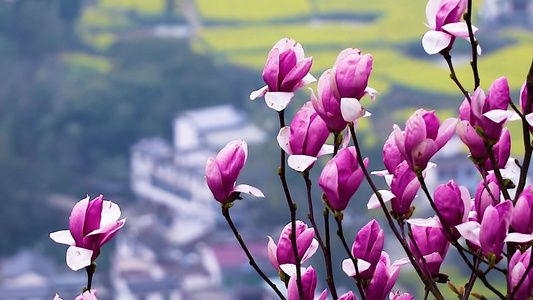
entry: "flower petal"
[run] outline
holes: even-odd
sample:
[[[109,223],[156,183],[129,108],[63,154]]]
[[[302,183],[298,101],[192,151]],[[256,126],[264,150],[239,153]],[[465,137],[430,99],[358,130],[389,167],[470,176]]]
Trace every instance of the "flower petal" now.
[[[255,100],[256,98],[264,96],[268,91],[268,86],[265,86],[257,90],[251,92],[250,97],[249,95],[250,100]]]
[[[239,184],[241,185],[237,185],[234,189],[235,192],[237,192],[249,194],[256,197],[264,197],[264,195],[262,192],[262,191],[255,187],[245,184]]]
[[[286,127],[281,128],[277,136],[277,140],[280,147],[282,149],[288,154],[290,155],[293,153],[290,147],[290,127],[288,126],[284,126]]]
[[[503,121],[512,121],[519,120],[520,118],[518,114],[516,112],[507,110],[495,109],[482,114],[486,117],[496,123],[499,123]]]
[[[312,156],[304,155],[290,155],[288,158],[288,166],[295,170],[299,172],[303,172],[304,171],[310,167],[316,162],[317,158]]]
[[[467,24],[464,22],[457,22],[455,23],[449,23],[442,26],[442,29],[447,32],[454,36],[462,38],[468,38],[469,36]],[[479,29],[474,26],[472,26],[473,32],[475,35]]]
[[[367,204],[367,208],[369,209],[373,209],[377,208],[381,206],[377,196],[375,195],[377,194],[373,194],[370,198],[368,203]],[[385,203],[389,201],[396,196],[390,191],[388,190],[379,190],[378,192],[380,193],[384,202]]]
[[[294,93],[290,92],[267,92],[265,95],[265,101],[268,107],[269,107],[277,111],[281,111],[285,109],[292,99],[294,95]]]
[[[349,257],[348,259],[344,259],[342,263],[342,268],[345,273],[349,276],[351,277],[356,276],[357,272],[356,273],[355,267],[351,259]],[[366,270],[370,268],[370,263],[362,259],[357,259],[357,263],[358,271],[361,272]]]
[[[57,243],[69,245],[75,245],[75,241],[71,234],[70,230],[62,230],[54,232],[53,232],[49,235],[51,239]]]
[[[446,48],[450,44],[452,37],[450,34],[440,31],[436,31],[430,30],[424,34],[422,40],[422,44],[425,51],[430,55],[438,53],[442,50]]]
[[[74,246],[70,246],[67,250],[66,257],[66,262],[69,267],[74,271],[76,271],[87,266],[91,265],[91,258],[94,251]]]
[[[353,122],[357,120],[359,118],[365,115],[365,110],[363,106],[361,104],[358,99],[354,98],[341,98],[341,112],[343,119],[347,122]]]
[[[527,243],[533,240],[533,234],[526,234],[515,232],[511,232],[513,233],[508,233],[504,241],[505,242],[525,243]]]

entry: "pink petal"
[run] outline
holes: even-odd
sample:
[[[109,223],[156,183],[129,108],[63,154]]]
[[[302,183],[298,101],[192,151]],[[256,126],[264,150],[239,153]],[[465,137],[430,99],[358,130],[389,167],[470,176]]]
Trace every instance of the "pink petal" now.
[[[277,111],[281,111],[285,109],[292,99],[294,95],[294,93],[290,92],[267,92],[265,95],[265,101],[268,107],[269,107]]]
[[[80,248],[75,246],[71,246],[67,249],[66,258],[66,262],[69,267],[74,271],[76,271],[87,266],[91,265],[91,258],[94,251],[83,248]]]
[[[317,80],[312,74],[308,73],[309,74],[305,75],[303,79],[296,85],[295,90],[299,89],[312,83],[316,82]]]
[[[249,95],[250,100],[255,100],[256,98],[264,96],[268,91],[268,86],[265,86],[257,90],[251,92],[250,97]]]
[[[357,120],[359,118],[365,115],[365,110],[363,106],[361,104],[358,99],[354,98],[341,98],[341,112],[343,119],[347,122],[353,122]]]
[[[50,238],[57,243],[69,245],[75,245],[75,241],[71,234],[70,230],[60,230],[62,231],[58,231],[50,233]]]
[[[458,120],[455,118],[449,118],[442,122],[442,123],[438,131],[438,133],[437,137],[435,141],[437,145],[438,149],[441,149],[450,139],[455,132],[456,131],[456,127]]]
[[[249,194],[256,197],[264,197],[264,195],[262,192],[262,191],[255,187],[248,185],[244,184],[240,184],[235,187],[233,191],[243,193]]]
[[[318,300],[325,300],[327,298],[328,292],[326,288],[320,295],[318,298]]]
[[[280,147],[283,150],[288,154],[290,155],[293,153],[290,147],[290,127],[288,126],[284,126],[286,127],[281,128],[277,136],[277,140]]]
[[[75,241],[80,242],[82,241],[84,234],[84,229],[87,210],[89,203],[90,198],[87,194],[87,197],[81,200],[74,206],[69,219],[69,229]]]
[[[425,9],[426,17],[428,22],[428,26],[433,30],[436,26],[436,19],[437,13],[440,7],[441,0],[429,0],[426,6],[426,11]]]
[[[295,170],[299,172],[303,172],[311,166],[316,162],[317,158],[312,156],[304,155],[290,155],[288,158],[288,166]]]
[[[435,227],[440,228],[441,226],[440,222],[435,218],[412,218],[406,221],[412,225],[420,226],[425,227]]]
[[[422,39],[422,44],[425,51],[430,55],[438,53],[442,50],[449,46],[452,38],[450,34],[440,31],[434,31],[432,30],[425,33]]]
[[[301,262],[303,263],[304,262],[314,255],[318,249],[319,245],[317,240],[314,237],[313,239],[310,246],[308,248],[302,257],[302,258]]]

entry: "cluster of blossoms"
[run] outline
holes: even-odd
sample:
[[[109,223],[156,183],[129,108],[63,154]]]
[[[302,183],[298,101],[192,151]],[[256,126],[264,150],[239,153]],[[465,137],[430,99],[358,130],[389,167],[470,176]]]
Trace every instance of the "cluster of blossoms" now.
[[[280,118],[280,129],[277,139],[282,152],[289,159],[281,161],[280,178],[285,187],[285,163],[306,178],[310,226],[296,218],[296,209],[289,188],[284,188],[292,220],[283,228],[277,243],[269,236],[267,250],[271,263],[286,287],[286,299],[324,299],[330,294],[335,299],[357,299],[353,291],[338,296],[332,277],[331,250],[328,231],[321,233],[314,219],[309,174],[320,156],[332,157],[323,167],[318,180],[322,193],[325,223],[332,214],[338,226],[337,233],[345,248],[347,256],[340,267],[349,276],[354,278],[361,299],[414,299],[410,295],[392,291],[402,265],[411,264],[427,290],[437,299],[444,299],[437,284],[447,282],[460,299],[467,299],[478,278],[497,298],[525,300],[533,296],[533,263],[531,252],[533,237],[533,185],[526,186],[526,177],[532,153],[531,136],[533,129],[532,101],[533,71],[528,75],[529,82],[524,83],[519,96],[521,110],[512,104],[510,88],[506,77],[496,78],[486,94],[477,83],[472,93],[468,93],[457,79],[451,66],[452,77],[465,97],[458,107],[458,118],[449,118],[441,122],[434,111],[418,109],[407,120],[404,128],[395,125],[383,147],[383,163],[386,170],[371,173],[384,177],[389,189],[377,190],[368,171],[368,159],[362,159],[355,130],[359,118],[369,116],[361,101],[366,94],[374,101],[377,91],[368,86],[374,57],[352,47],[341,51],[332,68],[325,71],[318,79],[316,92],[311,88],[310,101],[305,103],[294,116],[289,126],[284,126],[285,110],[293,98],[294,92],[315,80],[309,73],[313,58],[305,57],[303,47],[292,39],[286,37],[277,42],[269,54],[263,73],[266,86],[250,94],[252,100],[264,96],[267,105],[277,111]],[[430,0],[426,7],[427,25],[430,29],[423,37],[422,44],[428,54],[440,53],[451,64],[450,52],[457,36],[471,41],[473,59],[482,52],[474,36],[478,29],[471,24],[468,0]],[[235,184],[246,158],[246,144],[242,141],[232,141],[214,159],[209,158],[206,169],[206,180],[216,200],[221,203],[224,215],[229,219],[228,210],[243,192],[257,196],[265,196],[257,188]],[[389,254],[383,250],[385,238],[377,220],[370,221],[357,234],[350,250],[347,245],[342,230],[343,213],[365,177],[374,191],[366,206],[370,209],[381,208],[392,230],[407,256],[391,263]],[[430,192],[425,182],[426,171],[437,166],[430,161],[447,143],[456,134],[469,150],[469,157],[479,172],[480,181],[474,195],[451,179]],[[446,274],[441,274],[441,267],[450,249],[455,249],[473,274],[464,286],[456,289]],[[504,123],[514,120],[522,120],[526,154],[520,165],[511,158],[511,134]],[[316,298],[317,275],[313,266],[304,266],[320,248],[324,255],[327,288]],[[433,216],[415,216],[413,200],[422,191],[434,212]],[[501,292],[486,278],[489,272],[499,273],[507,282],[507,291]],[[268,278],[263,277],[283,300],[285,296]],[[477,77],[477,64],[472,62],[473,75]],[[333,133],[333,145],[325,144]],[[264,273],[252,263],[260,275]]]
[[[50,238],[58,243],[69,245],[66,255],[66,263],[74,271],[85,268],[88,274],[88,285],[84,288],[84,292],[74,300],[96,300],[96,291],[91,289],[92,277],[96,267],[95,261],[99,255],[102,246],[113,238],[118,231],[125,225],[126,218],[119,220],[121,213],[119,206],[111,201],[104,200],[103,196],[101,195],[91,201],[89,196],[79,201],[74,207],[69,218],[69,229],[50,233]],[[57,294],[53,300],[61,300]]]

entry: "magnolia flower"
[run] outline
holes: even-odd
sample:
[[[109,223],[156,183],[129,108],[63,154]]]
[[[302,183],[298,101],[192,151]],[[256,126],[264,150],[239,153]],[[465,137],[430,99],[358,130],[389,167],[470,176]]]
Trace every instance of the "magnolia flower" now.
[[[439,120],[433,111],[428,112],[423,109],[419,109],[407,120],[404,132],[395,123],[394,130],[396,144],[403,157],[407,162],[413,171],[422,171],[426,168],[431,157],[443,147],[449,140],[454,133],[457,120],[453,118],[446,119],[441,125]]]
[[[471,221],[455,226],[461,235],[474,245],[480,248],[486,258],[493,256],[496,263],[502,259],[502,252],[505,242],[510,240],[506,237],[511,221],[513,206],[512,201],[506,200],[494,206],[490,205],[486,207],[483,218],[480,223],[475,221]]]
[[[422,44],[425,51],[429,54],[436,54],[452,45],[456,37],[465,38],[469,38],[468,28],[466,22],[460,22],[461,18],[465,11],[467,6],[467,0],[429,0],[426,7],[427,26],[430,30],[425,33],[422,39]],[[479,30],[474,26],[471,27],[474,34]],[[480,48],[478,46],[478,53],[480,52]]]
[[[316,273],[312,266],[308,268],[303,270],[301,278],[302,286],[303,297],[300,297],[296,280],[297,276],[293,275],[289,280],[287,288],[288,297],[286,298],[289,300],[298,300],[302,299],[307,300],[315,300],[314,295],[317,283]],[[322,300],[326,299],[327,295],[327,290],[324,290],[321,294],[316,300]]]
[[[243,184],[235,186],[236,181],[246,161],[248,152],[246,142],[239,140],[235,140],[230,142],[217,154],[216,158],[208,158],[205,171],[206,181],[209,188],[213,194],[214,198],[221,203],[230,202],[236,199],[239,193],[247,193],[257,197],[264,197],[263,193],[258,188]]]
[[[529,299],[533,294],[533,270],[530,270],[527,274],[524,280],[520,286],[517,286],[526,271],[530,263],[531,248],[522,253],[518,248],[509,261],[508,284],[514,294],[513,299],[518,300],[524,300]]]
[[[453,228],[453,238],[457,239],[460,235],[454,227],[467,221],[468,215],[472,208],[473,202],[467,189],[463,186],[459,186],[452,180],[446,184],[442,184],[436,187],[434,194],[434,202],[437,209],[446,225],[450,228]],[[445,229],[445,237],[451,238],[449,230]]]
[[[337,299],[339,300],[357,300],[357,297],[352,293],[354,292],[350,291],[342,295]]]
[[[319,185],[325,193],[329,205],[333,210],[342,211],[347,207],[348,203],[359,187],[364,177],[363,171],[358,163],[356,151],[354,146],[341,149],[325,166],[319,178]],[[368,165],[368,159],[363,160],[366,168]]]
[[[505,77],[500,77],[493,82],[486,97],[480,86],[475,90],[471,97],[471,103],[469,103],[467,98],[464,100],[459,109],[459,115],[461,120],[469,122],[474,128],[479,127],[482,129],[484,137],[492,140],[496,140],[500,137],[504,122],[507,120],[507,114],[505,113],[509,104],[510,95],[508,82]],[[502,117],[502,112],[506,116]]]
[[[515,204],[515,208],[513,211],[512,220],[511,224],[514,231],[516,232],[529,234],[533,233],[533,218],[532,214],[533,206],[533,194],[532,190],[533,188],[531,185],[527,185],[519,196]]]
[[[268,252],[269,260],[276,270],[280,270],[283,264],[296,264],[296,259],[294,256],[294,252],[290,236],[293,234],[291,223],[288,223],[282,230],[277,246],[274,242],[272,238],[268,235]],[[304,262],[312,256],[318,249],[318,241],[314,238],[315,232],[313,228],[309,228],[304,222],[297,220],[296,223],[296,229],[294,233],[296,237],[296,243],[298,255],[301,262]]]
[[[379,262],[384,243],[384,232],[380,227],[376,220],[372,220],[365,225],[357,234],[351,250],[354,258],[357,258],[358,264],[359,277],[362,279],[370,279],[373,275],[378,262]],[[356,276],[357,273],[351,259],[345,259],[343,262],[343,271],[350,276]]]
[[[494,206],[500,203],[500,195],[501,191],[496,176],[492,173],[487,176],[479,182],[475,193],[474,202],[474,209],[477,213],[477,218],[480,222],[483,220],[485,211],[488,206]]]
[[[312,107],[311,102],[307,102],[296,114],[293,119],[290,126],[286,126],[280,129],[277,139],[280,146],[289,156],[288,161],[288,165],[295,170],[301,172],[307,169],[310,169],[319,156],[332,153],[334,148],[330,145],[324,145],[330,133],[325,123]]]
[[[401,294],[400,293],[398,290],[396,293],[392,293],[392,291],[389,295],[389,300],[410,300],[414,299],[414,297],[407,293]]]
[[[75,271],[92,264],[99,254],[100,248],[112,238],[125,223],[126,219],[118,220],[121,214],[119,206],[111,201],[104,201],[102,194],[100,196],[90,201],[88,196],[77,203],[72,210],[69,220],[69,229],[50,233],[50,238],[58,243],[70,245],[66,254],[66,263],[71,269]]]
[[[97,300],[96,295],[96,290],[93,290],[89,291],[85,291],[83,294],[76,297],[75,300]]]
[[[265,100],[268,106],[277,111],[284,110],[293,98],[294,94],[293,92],[317,80],[309,73],[312,63],[312,57],[305,58],[303,49],[300,44],[289,38],[283,38],[277,42],[269,53],[263,72],[263,79],[267,85],[260,89],[252,92],[249,99],[254,100],[259,97],[265,96]]]
[[[404,265],[409,262],[404,260],[402,261],[395,261],[391,266],[389,256],[386,252],[382,252],[381,258],[377,265],[374,275],[368,286],[365,287],[365,293],[367,299],[373,299],[380,300],[385,299],[393,287],[399,274],[400,266]]]
[[[440,227],[429,227],[413,225],[411,227],[412,236],[412,240],[410,240],[410,247],[415,256],[419,259],[420,265],[423,265],[422,258],[423,258],[426,264],[427,268],[421,268],[428,275],[434,275],[438,274],[441,265],[447,253],[449,247],[449,243],[446,239]],[[437,221],[438,223],[438,219],[434,218]]]

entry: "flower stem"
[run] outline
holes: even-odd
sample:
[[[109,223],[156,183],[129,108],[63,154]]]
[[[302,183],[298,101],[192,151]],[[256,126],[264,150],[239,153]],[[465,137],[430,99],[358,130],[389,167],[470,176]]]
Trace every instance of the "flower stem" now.
[[[437,300],[445,300],[435,283],[428,277],[424,274],[419,265],[417,260],[409,247],[409,246],[396,227],[392,218],[379,191],[375,185],[367,169],[364,164],[358,141],[355,134],[354,129],[353,123],[349,123],[351,133],[355,148],[356,148],[357,158],[359,165],[363,171],[364,175],[372,190],[376,195],[384,214],[391,229],[407,255],[419,277],[422,281],[426,287],[434,295]]]
[[[286,157],[285,152],[282,148],[280,151],[280,166],[278,172],[279,177],[282,184],[285,195],[290,212],[291,222],[291,233],[289,237],[290,238],[294,256],[295,257],[296,273],[296,281],[300,298],[302,300],[304,296],[302,284],[301,279],[301,261],[298,252],[296,237],[295,230],[296,232],[296,204],[292,200],[290,192],[286,178]],[[284,110],[283,110],[278,113],[279,119],[280,128],[285,127]]]
[[[475,39],[474,34],[472,27],[472,0],[468,0],[467,11],[464,17],[465,23],[466,21],[471,47],[472,56],[471,67],[473,72],[474,82],[474,91],[480,84],[480,79],[478,70],[477,65],[477,49],[478,43]]]
[[[337,234],[339,237],[343,245],[346,252],[354,265],[356,273],[356,277],[355,279],[357,287],[361,296],[362,300],[366,300],[366,296],[362,287],[360,274],[357,263],[357,258],[354,257],[345,239],[343,231],[342,223],[342,212],[340,212],[341,216],[341,217],[335,217],[337,223],[338,231],[337,229]]]

